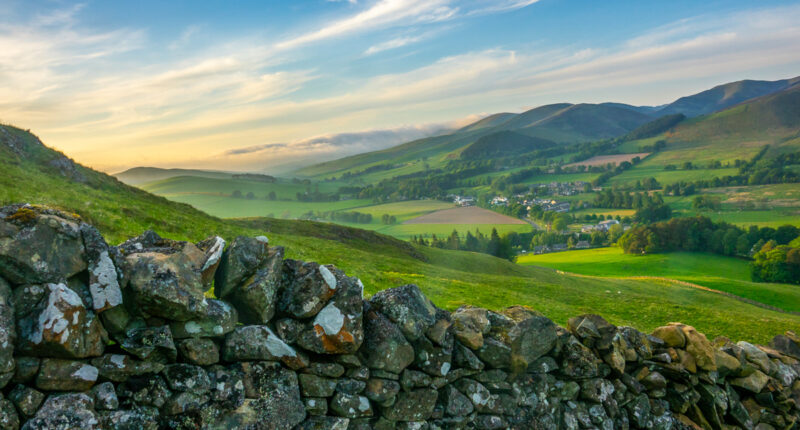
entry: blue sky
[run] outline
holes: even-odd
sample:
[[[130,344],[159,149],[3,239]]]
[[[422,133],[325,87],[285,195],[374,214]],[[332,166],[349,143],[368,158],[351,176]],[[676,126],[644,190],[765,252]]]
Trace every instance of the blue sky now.
[[[392,145],[461,125],[490,113],[523,110],[547,103],[612,101],[656,106],[721,83],[742,79],[778,79],[800,75],[800,3],[785,1],[667,1],[470,0],[240,1],[89,1],[85,2],[5,0],[0,19],[0,120],[34,130],[46,142],[89,166],[111,171],[139,165],[171,166],[279,172],[301,165]]]

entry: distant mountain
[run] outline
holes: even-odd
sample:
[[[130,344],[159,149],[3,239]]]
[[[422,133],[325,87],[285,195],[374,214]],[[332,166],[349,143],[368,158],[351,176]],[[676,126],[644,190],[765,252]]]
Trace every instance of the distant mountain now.
[[[228,179],[232,177],[232,173],[191,169],[167,169],[151,167],[136,167],[112,175],[124,183],[131,185],[136,185],[149,182],[162,180],[179,176],[191,176],[220,179]]]
[[[660,116],[680,113],[692,117],[713,113],[751,99],[757,98],[787,89],[800,83],[800,76],[795,78],[773,81],[744,80],[720,85],[705,91],[692,95],[680,98],[673,102],[656,111],[656,115]]]
[[[479,138],[473,143],[463,149],[460,155],[461,159],[468,160],[487,159],[491,158],[512,156],[527,153],[538,149],[542,149],[555,146],[555,142],[548,140],[529,136],[511,131],[500,131]]]

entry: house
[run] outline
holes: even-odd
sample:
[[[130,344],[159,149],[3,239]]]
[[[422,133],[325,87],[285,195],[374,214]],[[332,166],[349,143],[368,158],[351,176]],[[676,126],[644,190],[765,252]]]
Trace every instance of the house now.
[[[470,206],[474,206],[475,204],[475,198],[471,196],[456,196],[454,199],[454,203],[458,206],[463,206],[461,207]]]
[[[603,231],[607,231],[614,225],[620,224],[618,220],[610,219],[612,220],[607,220],[599,222],[597,226],[597,230]]]
[[[554,252],[562,251],[566,251],[568,247],[566,243],[561,243],[559,244],[554,244],[551,246],[551,250]]]
[[[534,254],[542,254],[550,252],[550,250],[549,246],[545,245],[540,245],[542,246],[534,246]]]
[[[586,249],[590,248],[590,244],[588,241],[582,240],[580,241],[578,241],[575,246],[575,249]]]
[[[491,202],[492,205],[499,206],[507,206],[508,204],[508,198],[504,197],[494,197]]]

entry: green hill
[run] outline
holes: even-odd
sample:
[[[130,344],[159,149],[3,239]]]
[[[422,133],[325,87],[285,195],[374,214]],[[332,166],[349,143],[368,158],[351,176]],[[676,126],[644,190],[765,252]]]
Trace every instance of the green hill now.
[[[690,96],[682,97],[657,111],[658,116],[679,113],[691,117],[708,114],[733,106],[742,102],[788,89],[800,83],[800,77],[775,81],[767,81],[745,80],[724,84]]]
[[[180,176],[189,176],[219,179],[228,179],[232,177],[232,173],[225,172],[190,169],[167,169],[151,167],[136,167],[111,175],[125,183],[131,185],[136,185],[155,181],[159,181]]]
[[[273,244],[287,246],[287,257],[335,264],[350,274],[359,276],[365,284],[367,294],[404,283],[417,283],[429,297],[441,306],[450,309],[467,304],[498,308],[514,304],[528,305],[563,324],[568,317],[584,313],[601,313],[616,325],[632,325],[646,332],[669,321],[681,320],[712,336],[723,335],[765,343],[773,335],[800,325],[800,317],[759,308],[723,295],[668,282],[570,276],[549,269],[517,265],[487,255],[416,247],[384,235],[331,224],[258,218],[221,220],[184,204],[176,203],[129,186],[112,177],[84,167],[43,145],[34,135],[13,127],[0,125],[0,203],[25,202],[54,206],[77,214],[97,226],[110,242],[117,243],[146,229],[152,229],[167,237],[196,241],[215,233],[230,239],[238,235],[267,234]]]
[[[500,131],[487,135],[483,136],[462,150],[460,156],[461,159],[470,160],[512,156],[526,153],[538,149],[543,149],[556,145],[554,142],[544,139],[532,137],[511,131]]]

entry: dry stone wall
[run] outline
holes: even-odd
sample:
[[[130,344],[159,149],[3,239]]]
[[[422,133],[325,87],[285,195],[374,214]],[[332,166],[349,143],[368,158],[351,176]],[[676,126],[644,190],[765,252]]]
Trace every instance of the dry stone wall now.
[[[672,323],[648,335],[629,327],[616,327],[597,315],[578,315],[563,328],[531,309],[515,306],[498,312],[465,306],[451,313],[436,307],[414,284],[385,290],[365,301],[361,281],[332,266],[286,259],[282,248],[269,245],[266,237],[236,237],[229,243],[216,235],[196,244],[165,239],[150,231],[116,246],[109,246],[93,227],[66,213],[25,205],[0,208],[0,429],[448,429],[796,429],[800,396],[800,339],[792,332],[775,337],[769,347],[720,338],[711,341],[688,325]]]

